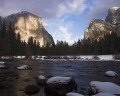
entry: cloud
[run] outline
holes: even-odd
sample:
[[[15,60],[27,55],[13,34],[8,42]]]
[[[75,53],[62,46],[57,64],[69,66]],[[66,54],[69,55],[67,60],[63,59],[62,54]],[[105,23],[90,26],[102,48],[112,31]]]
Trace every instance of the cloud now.
[[[14,13],[21,11],[29,11],[36,15],[41,16],[44,18],[51,19],[58,17],[60,17],[66,14],[71,14],[75,15],[77,14],[81,14],[87,9],[89,9],[89,11],[86,15],[85,20],[86,18],[89,19],[98,17],[103,18],[106,14],[109,8],[113,6],[120,6],[120,0],[0,0],[0,15],[2,16],[6,16],[11,14]]]
[[[63,2],[58,5],[58,11],[57,16],[60,17],[66,14],[80,14],[86,10],[87,6],[86,0],[70,0],[72,1]]]
[[[52,1],[54,0],[50,0],[50,2],[47,1],[49,0],[0,0],[0,8],[1,12],[0,10],[0,15],[5,16],[9,15],[13,13],[15,13],[21,11],[28,11],[39,16],[41,16],[45,18],[54,18],[56,15],[56,11],[57,11],[56,9],[57,5]]]
[[[75,41],[77,41],[80,37],[73,36],[73,34],[74,33],[70,32],[69,28],[66,27],[62,25],[58,26],[58,27],[54,35],[56,37],[55,40],[58,39],[56,40],[60,40],[68,42],[68,44],[72,45]],[[58,34],[59,34],[59,35],[58,36]]]
[[[42,23],[45,28],[48,28],[50,25],[47,20],[42,20]]]
[[[120,6],[120,0],[91,0],[91,4],[89,6],[89,10],[87,14],[85,14],[87,15],[83,17],[82,20],[91,20],[92,18],[101,19],[105,18],[107,16],[109,8],[113,7],[114,6]]]
[[[53,18],[51,19],[58,17],[60,17],[68,13],[72,14],[77,13],[81,13],[86,9],[87,5],[85,1],[87,0],[65,0],[67,1],[63,0],[0,0],[0,15],[2,16],[6,16],[11,14],[14,13],[21,11],[28,11],[39,16],[41,16],[48,19],[49,17],[49,19]]]
[[[65,41],[72,41],[70,40],[71,38],[71,34],[69,33],[67,28],[63,26],[59,26],[58,29],[59,32],[62,33],[63,36]]]

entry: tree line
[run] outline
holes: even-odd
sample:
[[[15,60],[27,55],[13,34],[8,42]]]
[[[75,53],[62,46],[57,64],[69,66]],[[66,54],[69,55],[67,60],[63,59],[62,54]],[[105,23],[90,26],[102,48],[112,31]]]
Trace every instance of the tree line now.
[[[79,40],[73,44],[71,45],[64,41],[57,41],[57,43],[55,44],[50,45],[48,44],[45,46],[41,47],[39,46],[40,44],[31,37],[28,39],[28,43],[24,42],[26,41],[21,41],[21,39],[20,34],[16,34],[15,31],[14,26],[11,21],[8,26],[6,22],[3,22],[0,26],[0,54],[1,56],[8,55],[24,55],[28,56],[35,55],[92,55],[113,54],[120,54],[120,36],[118,36],[116,32],[111,32],[111,34],[106,34],[104,38],[98,40],[94,40],[88,39],[87,40],[83,39]]]

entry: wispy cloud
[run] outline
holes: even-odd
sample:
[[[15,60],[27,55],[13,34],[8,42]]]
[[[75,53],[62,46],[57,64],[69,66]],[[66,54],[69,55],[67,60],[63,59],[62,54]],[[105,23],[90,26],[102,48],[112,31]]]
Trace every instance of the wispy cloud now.
[[[81,38],[82,40],[82,36],[80,37],[78,37],[74,35],[73,34],[69,29],[69,27],[65,27],[64,25],[60,25],[60,27],[59,25],[54,35],[56,40],[61,40],[59,41],[63,40],[61,41],[67,41],[69,45],[70,44],[71,45],[76,41]],[[59,34],[59,35],[58,36],[58,34]]]
[[[63,2],[58,5],[58,11],[57,16],[60,17],[66,14],[79,14],[83,12],[87,7],[87,5],[86,0],[71,0],[71,2],[69,1]]]
[[[69,13],[72,14],[77,13],[81,13],[86,9],[87,5],[86,0],[65,0],[67,1],[63,0],[20,0],[22,1],[16,0],[0,0],[0,15],[5,16],[6,16],[13,13],[18,12],[23,10],[32,12],[33,13],[41,16],[45,18],[53,18],[60,17],[64,15]]]

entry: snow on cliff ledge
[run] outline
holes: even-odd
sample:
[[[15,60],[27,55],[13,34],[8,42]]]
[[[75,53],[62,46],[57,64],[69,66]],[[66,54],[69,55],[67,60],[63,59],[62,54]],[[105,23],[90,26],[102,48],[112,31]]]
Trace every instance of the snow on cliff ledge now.
[[[112,10],[118,10],[120,7],[111,7],[113,8],[109,8]]]

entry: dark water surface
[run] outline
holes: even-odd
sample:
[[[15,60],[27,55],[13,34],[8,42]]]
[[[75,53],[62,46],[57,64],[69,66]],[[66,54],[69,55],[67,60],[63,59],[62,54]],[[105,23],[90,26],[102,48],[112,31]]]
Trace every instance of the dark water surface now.
[[[89,82],[94,80],[95,81],[104,81],[113,82],[119,85],[120,85],[120,79],[116,78],[105,77],[104,72],[110,70],[116,71],[119,75],[120,73],[120,62],[110,61],[51,61],[33,60],[7,60],[7,66],[11,67],[7,70],[6,71],[11,72],[11,71],[17,73],[17,74],[19,77],[19,78],[14,80],[13,82],[14,84],[8,88],[0,88],[0,96],[27,96],[24,92],[25,85],[30,84],[35,84],[35,78],[39,76],[39,75],[43,75],[47,77],[48,78],[52,76],[69,76],[73,77],[76,81],[78,86],[78,92],[79,92],[84,89],[85,89],[89,86]],[[24,65],[22,64],[26,64],[31,66],[32,68],[32,70],[19,70],[15,69],[15,66]],[[6,70],[0,70],[0,72],[2,72]],[[34,96],[40,96],[38,95],[40,94],[36,95]],[[0,81],[1,82],[3,82],[4,81]]]

